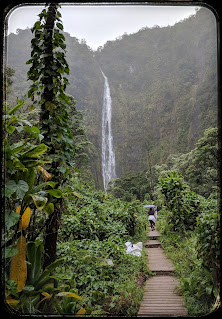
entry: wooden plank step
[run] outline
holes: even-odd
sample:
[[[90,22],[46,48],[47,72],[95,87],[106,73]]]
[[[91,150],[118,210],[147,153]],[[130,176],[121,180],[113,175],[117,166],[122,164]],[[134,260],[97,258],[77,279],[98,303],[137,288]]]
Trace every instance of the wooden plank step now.
[[[153,290],[151,291],[154,292],[160,292],[160,289],[162,293],[166,292],[171,291],[177,292],[177,290],[176,286],[170,285],[167,286],[169,287],[159,285],[157,288],[150,286],[145,287],[144,290],[145,291]]]
[[[148,287],[149,286],[157,286],[155,285],[160,283],[164,284],[168,284],[166,285],[171,284],[175,286],[175,287],[180,284],[179,283],[178,279],[175,277],[163,276],[159,277],[161,276],[150,276],[147,281],[147,284],[149,281],[149,285],[145,285]]]
[[[147,236],[149,238],[154,238],[152,237],[157,238],[161,236],[162,235],[158,232],[160,231],[154,230],[155,231],[150,230]]]
[[[179,295],[178,289],[179,281],[173,276],[160,276],[156,275],[149,278],[146,283],[144,290],[144,294],[142,302],[138,313],[138,317],[143,316],[150,317],[154,316],[156,317],[160,316],[161,317],[165,316],[169,317],[176,316],[187,316],[187,312],[184,305],[184,301],[183,296]]]
[[[137,317],[148,317],[155,318],[164,317],[168,318],[169,316],[169,318],[174,317],[187,317],[187,315],[185,314],[181,315],[180,313],[178,314],[146,314],[140,313],[142,314],[138,314]]]
[[[139,314],[136,316],[146,318],[146,317],[155,318],[165,317],[166,318],[179,317],[184,318],[182,317],[187,317],[187,314],[180,314],[182,313],[174,314],[154,314],[156,313],[152,314],[145,314],[141,313],[143,314]]]
[[[183,307],[184,305],[184,299],[182,298],[173,298],[173,295],[172,298],[167,300],[167,302],[163,300],[158,300],[158,296],[156,296],[156,299],[152,299],[148,297],[147,299],[147,297],[143,299],[143,304],[142,302],[141,307],[152,307],[154,305],[159,305],[161,307]]]
[[[183,317],[187,317],[187,313],[183,311],[179,310],[174,310],[174,311],[172,310],[161,312],[157,310],[156,312],[147,312],[146,310],[142,310],[144,311],[138,313],[138,317],[139,316],[154,317],[152,316],[156,315],[156,317],[177,317],[181,316]]]
[[[161,246],[161,242],[159,240],[155,239],[153,240],[149,240],[144,244],[145,248],[151,248],[160,247]]]
[[[150,315],[155,313],[158,314],[165,315],[167,314],[173,316],[178,315],[176,316],[180,315],[184,316],[187,315],[187,312],[183,310],[185,309],[180,308],[170,309],[157,309],[159,308],[154,309],[150,309],[144,308],[145,309],[141,309],[138,314],[148,314]]]
[[[150,230],[147,237],[147,241],[145,244],[145,251],[147,255],[147,267],[156,275],[150,277],[146,282],[143,299],[137,316],[140,317],[182,317],[187,316],[187,313],[184,302],[184,298],[179,293],[178,288],[180,284],[176,277],[174,276],[175,268],[170,259],[166,255],[161,246],[161,242],[157,239],[160,237],[160,233],[156,230],[154,231]]]
[[[150,296],[145,296],[143,300],[149,300],[150,303],[155,304],[171,304],[175,302],[173,301],[181,301],[181,305],[182,303],[184,306],[184,301],[182,296],[175,297],[173,296],[167,298],[161,297],[159,299],[155,298],[153,300],[152,296],[148,297]]]
[[[145,248],[145,250],[148,256],[148,267],[152,272],[166,274],[173,273],[175,272],[175,268],[170,259],[166,257],[166,256],[162,248],[160,247],[156,248]]]
[[[150,284],[156,284],[158,282],[162,282],[160,283],[164,282],[177,283],[179,284],[179,280],[175,277],[174,278],[167,276],[158,277],[150,276],[149,279]]]
[[[178,293],[170,292],[172,293],[168,292],[162,293],[156,292],[156,294],[154,292],[144,291],[144,297],[142,298],[146,299],[150,299],[154,300],[157,299],[157,297],[156,296],[158,295],[158,300],[163,300],[172,298],[180,300],[183,300],[183,296],[179,295],[176,294]]]
[[[161,308],[160,305],[152,305],[150,306],[145,307],[143,306],[141,307],[139,312],[153,313],[167,313],[171,312],[172,313],[178,311],[179,312],[185,313],[185,308],[182,306],[173,306],[173,305],[168,307],[167,305],[163,305]]]
[[[138,314],[137,317],[149,317],[153,318],[166,317],[166,318],[170,317],[168,318],[173,317],[186,317],[186,315],[182,315],[180,314],[176,315],[160,314],[149,314],[151,315],[147,314],[145,314],[141,313],[143,314]]]

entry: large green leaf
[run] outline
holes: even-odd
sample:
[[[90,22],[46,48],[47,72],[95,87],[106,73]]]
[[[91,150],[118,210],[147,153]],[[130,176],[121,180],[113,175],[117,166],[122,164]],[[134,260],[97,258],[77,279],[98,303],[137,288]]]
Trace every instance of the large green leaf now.
[[[10,180],[6,183],[5,188],[5,195],[6,197],[10,197],[13,193],[15,193],[17,189],[17,185],[15,181],[14,180]]]
[[[52,203],[47,203],[44,208],[44,212],[45,212],[49,215],[53,213],[54,211],[54,204]]]
[[[17,158],[14,158],[13,162],[15,170],[16,169],[18,168],[25,169],[25,165]]]
[[[33,193],[33,194],[38,192],[44,188],[44,187],[48,185],[52,187],[53,188],[54,188],[56,183],[51,181],[47,182],[45,182],[40,184],[36,186],[33,186],[32,190],[31,188],[31,193]]]
[[[5,213],[5,225],[7,229],[9,229],[17,223],[20,218],[20,215],[15,212],[14,212],[9,215],[7,211]]]
[[[63,195],[62,191],[58,189],[49,189],[51,190],[46,190],[46,192],[47,192],[52,196],[57,198],[61,198]]]
[[[22,158],[34,158],[46,152],[47,150],[47,146],[44,144],[40,144],[40,145],[35,147],[23,154]]]
[[[29,168],[36,167],[38,165],[43,165],[44,163],[41,159],[35,158],[36,159],[31,158],[33,159],[27,158],[21,158],[22,163],[20,162],[21,164],[19,165],[23,165],[23,167]]]
[[[18,250],[12,247],[7,247],[6,246],[5,251],[4,257],[6,258],[10,258],[16,255],[17,253],[18,255]]]
[[[28,191],[29,187],[27,183],[23,180],[18,180],[20,181],[16,184],[17,183],[13,180],[11,180],[7,182],[5,189],[5,195],[6,197],[10,197],[12,194],[16,192],[16,195],[21,199],[23,199],[24,196],[27,191]]]
[[[22,100],[18,100],[19,103],[11,110],[7,113],[10,115],[13,114],[26,103],[28,102],[23,102]]]
[[[61,23],[57,22],[56,25],[60,30],[63,30],[63,25]]]
[[[34,167],[32,167],[28,169],[26,175],[26,180],[29,186],[29,192],[33,186],[34,185],[36,172]]]
[[[59,293],[55,296],[60,296],[65,297],[63,296],[68,297],[73,297],[77,299],[82,300],[82,297],[81,297],[76,294],[72,292],[61,292]]]
[[[27,201],[30,197],[32,198],[35,205],[37,209],[42,210],[44,206],[45,206],[48,200],[47,198],[36,194],[28,194],[27,198],[26,199]]]
[[[15,127],[11,125],[9,126],[7,126],[6,129],[7,133],[10,135],[15,131]]]
[[[23,199],[24,195],[25,197],[26,192],[28,192],[29,188],[28,184],[23,180],[19,180],[18,184],[17,185],[16,193],[19,198],[22,199]]]
[[[35,272],[34,276],[35,280],[38,278],[39,278],[41,270],[42,260],[42,253],[43,249],[43,245],[42,243],[38,245],[36,251],[36,259]]]
[[[34,137],[37,139],[39,138],[40,142],[44,137],[40,132],[39,128],[35,126],[30,127],[28,126],[24,126],[24,129]]]
[[[15,154],[19,152],[27,145],[27,141],[24,142],[23,140],[19,142],[11,145],[12,154]]]
[[[43,244],[39,244],[36,242],[29,242],[27,245],[27,255],[28,261],[30,264],[28,268],[28,284],[34,285],[32,284],[37,281],[39,280],[41,268],[42,256]]]
[[[64,261],[64,257],[63,257],[61,258],[60,258],[56,260],[48,266],[47,266],[45,270],[50,272],[50,273],[54,271],[54,269],[58,266]]]
[[[27,256],[28,262],[31,264],[28,264],[27,281],[26,285],[27,284],[32,285],[34,282],[35,263],[36,261],[36,246],[35,242],[29,242],[27,245],[26,254],[27,252]]]

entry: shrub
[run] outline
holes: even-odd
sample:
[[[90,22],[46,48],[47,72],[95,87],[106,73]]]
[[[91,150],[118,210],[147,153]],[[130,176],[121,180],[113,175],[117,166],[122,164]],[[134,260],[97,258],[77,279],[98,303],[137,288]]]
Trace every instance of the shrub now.
[[[185,220],[187,223],[188,219],[188,215],[189,211],[185,204],[184,203],[183,198],[186,187],[186,186],[181,175],[180,175],[174,171],[173,172],[169,174],[166,178],[161,178],[160,181],[160,186],[161,184],[160,190],[165,197],[165,205],[170,211],[169,220],[170,218],[170,223],[172,223],[174,231],[178,231],[185,230]]]
[[[171,173],[169,173],[167,177],[160,179],[160,190],[165,197],[165,205],[169,212],[167,214],[168,218],[168,222],[171,224],[174,231],[181,231],[194,230],[196,224],[196,220],[197,216],[201,213],[206,204],[205,198],[191,191],[184,181],[182,176],[174,171]]]
[[[201,259],[203,263],[212,273],[213,281],[213,285],[212,289],[217,290],[220,282],[220,219],[218,206],[218,202],[216,197],[213,193],[208,199],[208,204],[203,212],[198,216],[197,221],[197,226],[195,230],[197,235],[197,243],[198,255]]]

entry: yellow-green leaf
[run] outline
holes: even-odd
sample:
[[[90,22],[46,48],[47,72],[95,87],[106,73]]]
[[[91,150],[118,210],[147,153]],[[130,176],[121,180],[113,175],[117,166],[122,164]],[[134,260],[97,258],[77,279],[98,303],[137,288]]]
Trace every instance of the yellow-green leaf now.
[[[10,270],[10,280],[12,280],[16,283],[18,288],[18,292],[22,291],[25,285],[27,277],[27,273],[26,254],[26,241],[25,236],[21,235],[18,241],[16,248],[18,250],[18,254],[12,257],[11,261]]]
[[[77,299],[82,300],[82,297],[79,296],[74,293],[70,292],[61,292],[56,295],[58,296],[73,297]]]
[[[13,114],[26,103],[28,102],[24,101],[24,102],[21,100],[19,100],[19,104],[17,104],[14,108],[10,110],[8,114],[11,115]]]
[[[50,112],[54,112],[53,111],[55,107],[55,105],[49,101],[46,101],[45,104],[46,109],[50,111]]]
[[[78,316],[83,316],[86,312],[86,311],[83,307],[75,314]]]
[[[9,296],[7,296],[6,301],[8,304],[13,306],[17,305],[20,301],[21,300],[14,299]]]
[[[22,155],[22,158],[31,158],[35,157],[34,158],[42,154],[47,151],[47,146],[45,144],[41,144],[37,146],[32,148],[32,149],[26,152]]]
[[[52,296],[53,295],[46,292],[42,292],[41,294],[47,299],[50,299]]]
[[[52,196],[57,198],[61,198],[63,195],[62,191],[59,189],[49,189],[51,190],[46,190],[46,192],[50,194]]]
[[[20,214],[21,208],[20,204],[19,206],[16,207],[16,213]]]
[[[75,192],[73,192],[73,193],[76,197],[81,198],[81,195]]]
[[[31,215],[31,211],[30,207],[27,207],[25,211],[22,216],[22,219],[20,223],[20,229],[21,227],[23,231],[24,230],[28,227],[30,220]]]
[[[47,203],[44,208],[44,212],[45,212],[50,215],[51,214],[54,212],[54,204],[52,203]]]
[[[42,210],[46,204],[48,200],[47,198],[39,195],[33,194],[29,194],[30,197],[32,197],[34,203],[37,209]]]

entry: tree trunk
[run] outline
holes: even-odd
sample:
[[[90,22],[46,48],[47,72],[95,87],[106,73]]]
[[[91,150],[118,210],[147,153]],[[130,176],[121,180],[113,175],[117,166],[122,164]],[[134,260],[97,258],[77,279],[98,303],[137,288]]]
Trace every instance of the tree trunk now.
[[[44,246],[45,255],[44,256],[44,262],[43,267],[44,269],[53,262],[55,261],[56,257],[56,252],[58,233],[59,227],[63,210],[63,199],[57,199],[55,204],[55,208],[53,213],[49,216],[46,222],[46,232]]]
[[[52,154],[54,151],[53,146],[49,144],[51,143],[50,134],[50,126],[48,121],[50,116],[50,112],[48,108],[46,102],[54,104],[55,97],[53,91],[53,77],[50,73],[50,70],[53,64],[53,33],[54,25],[56,17],[57,9],[57,4],[51,3],[49,7],[48,12],[47,19],[45,27],[45,33],[48,35],[45,38],[45,46],[46,46],[44,62],[45,67],[44,72],[44,81],[43,102],[41,106],[40,120],[40,124],[44,135],[44,142],[49,148],[49,154]],[[46,222],[46,229],[44,241],[44,251],[45,251],[43,268],[44,268],[56,260],[56,251],[58,232],[59,227],[63,208],[63,199],[57,199],[54,203],[54,211],[48,218]],[[53,162],[51,167],[54,175],[54,180],[56,183],[56,168],[58,165],[58,163]]]

